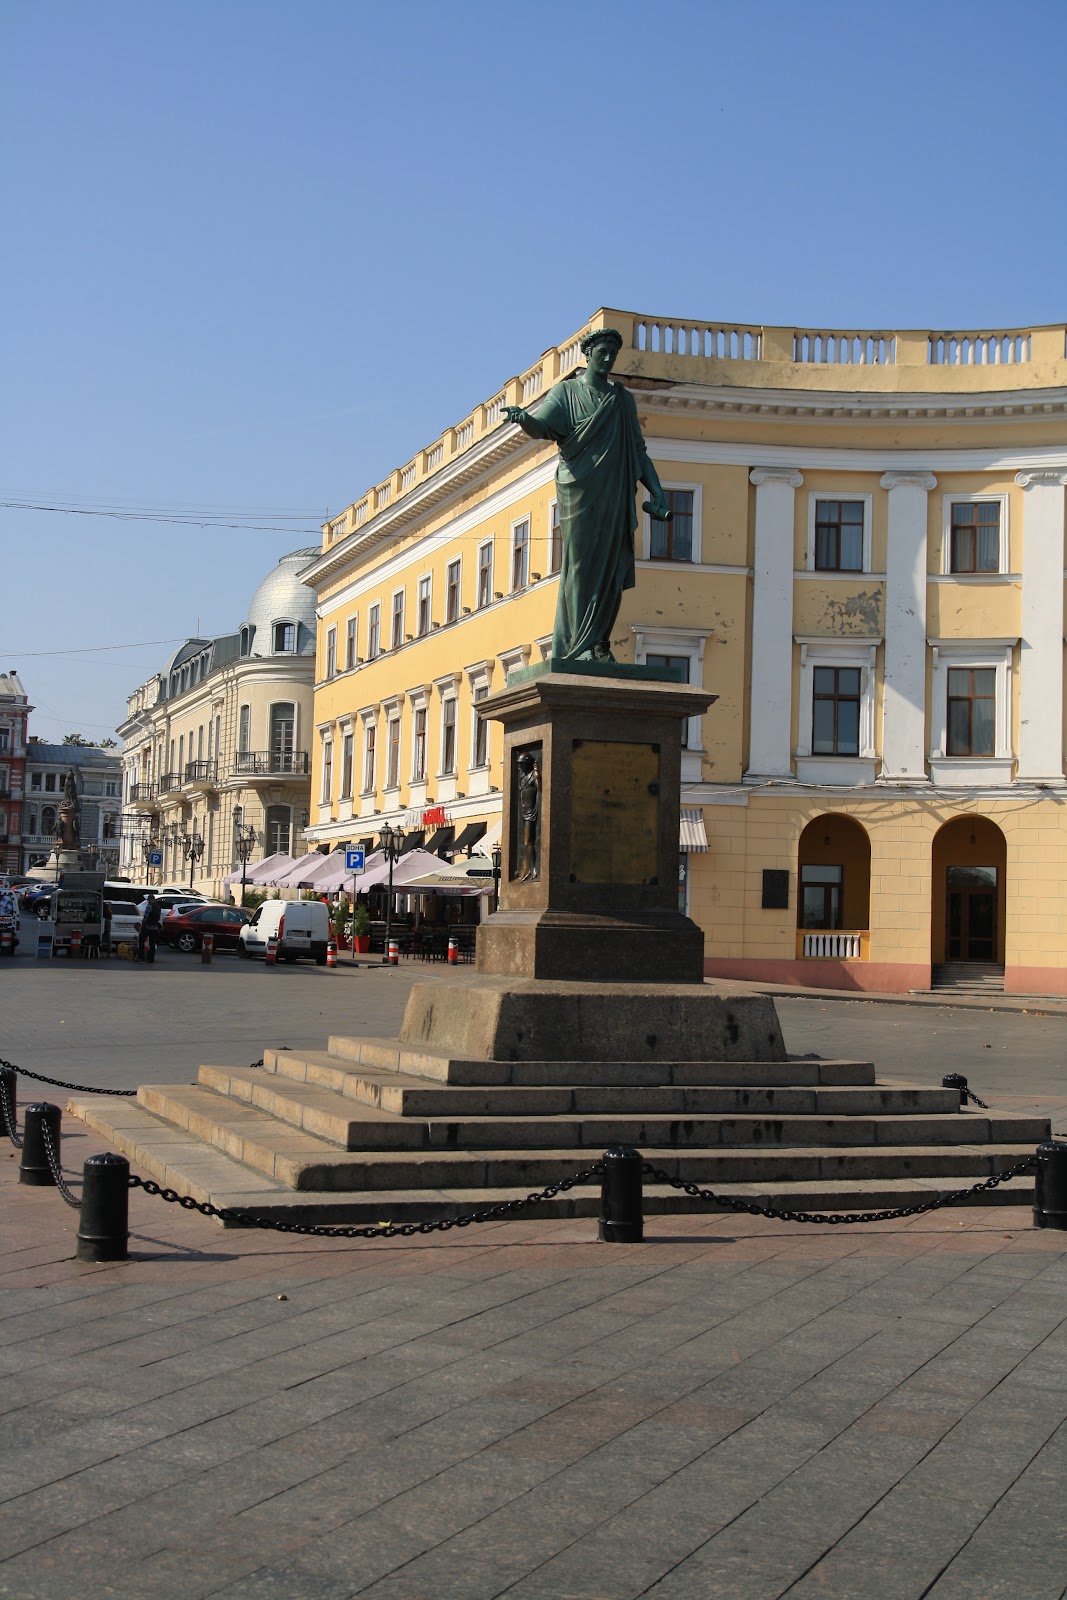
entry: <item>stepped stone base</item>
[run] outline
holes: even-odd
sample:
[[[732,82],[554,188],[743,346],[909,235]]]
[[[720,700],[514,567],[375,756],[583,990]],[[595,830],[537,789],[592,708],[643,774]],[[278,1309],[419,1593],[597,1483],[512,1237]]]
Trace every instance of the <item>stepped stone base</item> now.
[[[730,984],[644,985],[606,985],[525,979],[484,979],[452,988],[436,984],[416,984],[410,993],[399,1037],[402,1045],[421,1046],[483,1061],[724,1062],[785,1061],[786,1051],[772,998]]]

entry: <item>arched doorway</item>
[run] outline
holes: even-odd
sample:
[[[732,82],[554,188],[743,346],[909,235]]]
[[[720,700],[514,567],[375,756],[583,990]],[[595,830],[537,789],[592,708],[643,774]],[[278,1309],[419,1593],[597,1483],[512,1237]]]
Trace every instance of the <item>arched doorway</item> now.
[[[932,850],[932,908],[931,912],[932,958],[933,965],[958,962],[1003,965],[1006,888],[1006,840],[998,826],[985,818],[965,815],[943,825],[934,838]]]
[[[803,829],[798,846],[798,927],[806,936],[821,931],[847,931],[854,935],[855,951],[836,948],[836,941],[825,949],[805,936],[802,954],[839,955],[859,954],[860,935],[869,930],[871,846],[868,834],[861,824],[843,813],[828,813],[814,819]]]

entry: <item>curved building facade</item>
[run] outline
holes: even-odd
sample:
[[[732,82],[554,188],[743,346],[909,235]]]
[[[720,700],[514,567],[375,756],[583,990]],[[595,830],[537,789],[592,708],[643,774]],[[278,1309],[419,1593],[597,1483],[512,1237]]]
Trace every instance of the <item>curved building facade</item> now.
[[[679,895],[704,932],[708,975],[892,992],[962,981],[1035,994],[1067,993],[1067,787],[1064,760],[1065,485],[1067,481],[1067,354],[1064,325],[967,331],[802,329],[668,319],[606,309],[370,489],[324,529],[323,548],[304,576],[317,589],[319,625],[310,837],[331,843],[432,816],[442,849],[480,832],[491,839],[503,781],[493,727],[480,731],[474,707],[509,670],[548,652],[561,556],[554,498],[555,450],[500,421],[504,404],[529,405],[579,364],[578,338],[589,326],[615,326],[624,339],[613,377],[632,390],[652,458],[674,507],[669,525],[638,518],[636,587],[625,594],[612,649],[624,661],[668,660],[719,699],[686,729]]]
[[[251,862],[279,850],[299,853],[309,812],[316,618],[314,600],[301,575],[318,551],[306,548],[284,555],[258,585],[240,628],[219,637],[186,639],[158,674],[129,697],[127,718],[118,730],[123,740],[122,872],[128,877],[159,883],[186,882],[206,893],[221,893],[224,875],[240,868],[235,845],[238,828],[253,827],[257,835]],[[153,854],[162,857],[160,866],[148,866]]]

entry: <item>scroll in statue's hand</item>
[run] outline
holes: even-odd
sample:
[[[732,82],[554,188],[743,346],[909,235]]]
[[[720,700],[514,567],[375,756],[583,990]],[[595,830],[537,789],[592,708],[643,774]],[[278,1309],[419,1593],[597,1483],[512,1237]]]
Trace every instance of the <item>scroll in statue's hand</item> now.
[[[664,498],[647,500],[643,502],[642,509],[654,521],[666,522],[673,519],[673,514],[669,506],[669,502]]]

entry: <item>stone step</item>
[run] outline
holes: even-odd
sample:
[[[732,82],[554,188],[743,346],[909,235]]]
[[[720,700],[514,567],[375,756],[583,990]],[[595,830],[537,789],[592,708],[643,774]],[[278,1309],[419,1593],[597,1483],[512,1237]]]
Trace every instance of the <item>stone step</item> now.
[[[219,1149],[202,1144],[187,1133],[166,1124],[134,1101],[78,1094],[67,1100],[68,1108],[130,1160],[132,1169],[200,1202],[248,1209],[265,1218],[305,1224],[332,1225],[422,1221],[514,1200],[526,1192],[528,1185],[517,1188],[418,1187],[407,1189],[294,1192],[280,1182],[249,1169]],[[898,1176],[818,1178],[795,1181],[736,1182],[722,1188],[724,1193],[762,1205],[821,1211],[864,1211],[919,1204],[937,1194],[979,1181],[974,1174],[951,1178],[936,1176]],[[520,1219],[598,1216],[600,1207],[599,1187],[594,1181],[516,1213]],[[728,1214],[666,1186],[646,1183],[644,1201],[647,1214],[715,1214],[724,1216],[723,1233],[729,1232]],[[1033,1200],[1033,1181],[1028,1173],[968,1199],[967,1204],[1031,1205]],[[465,1243],[475,1245],[480,1233],[465,1233]],[[1011,1151],[1013,1160],[1031,1152]]]
[[[598,1159],[602,1146],[472,1148],[380,1149],[353,1151],[338,1148],[319,1135],[283,1122],[251,1105],[235,1102],[197,1085],[148,1085],[138,1091],[138,1104],[164,1121],[246,1165],[297,1190],[446,1188],[543,1187],[571,1174],[587,1158]],[[945,1178],[987,1176],[1031,1150],[1039,1137],[1047,1137],[1048,1123],[1038,1121],[1041,1132],[1034,1139],[1023,1133],[1016,1142],[989,1142],[984,1132],[973,1142],[934,1146],[922,1143],[832,1147],[817,1142],[792,1147],[691,1149],[652,1145],[645,1147],[646,1158],[684,1180],[701,1182],[810,1181],[821,1179],[926,1176]],[[611,1119],[611,1133],[601,1124],[607,1142],[615,1142],[618,1119]],[[1032,1119],[1019,1118],[1012,1127],[1028,1126]]]
[[[430,1083],[424,1078],[343,1060],[328,1053],[267,1049],[262,1074],[314,1084],[363,1103],[404,1116],[549,1116],[578,1113],[685,1114],[771,1113],[776,1114],[885,1115],[911,1113],[949,1113],[959,1111],[958,1091],[885,1081],[876,1086],[757,1087],[713,1084],[655,1084],[638,1087],[627,1083],[574,1085],[504,1085],[489,1087]]]
[[[293,1081],[247,1068],[204,1067],[200,1069],[199,1084],[219,1096],[244,1104],[347,1150],[498,1150],[528,1148],[601,1150],[610,1144],[687,1148],[935,1144],[1039,1141],[1048,1126],[1042,1118],[955,1111],[940,1115],[775,1115],[624,1116],[616,1112],[568,1113],[552,1116],[400,1117],[311,1083]]]
[[[492,1061],[453,1057],[445,1053],[399,1045],[397,1040],[330,1036],[327,1054],[345,1061],[461,1086],[491,1087],[504,1085],[557,1086],[621,1084],[631,1086],[716,1084],[726,1086],[874,1085],[875,1069],[871,1062],[800,1059],[775,1062],[618,1061],[609,1063],[582,1061]],[[273,1058],[289,1052],[264,1051],[264,1059]]]

